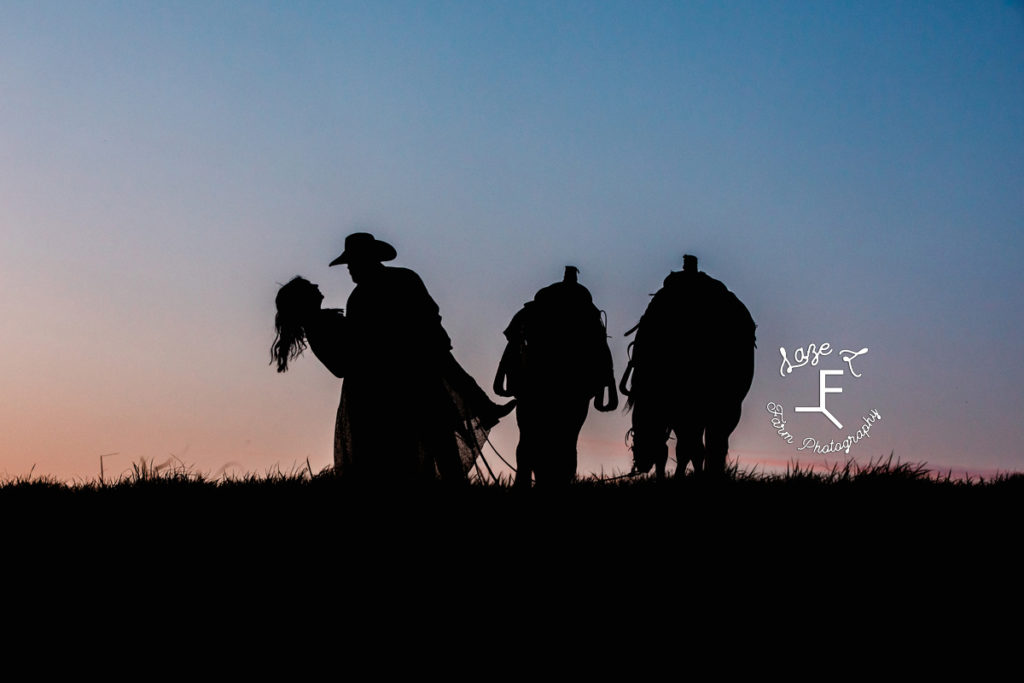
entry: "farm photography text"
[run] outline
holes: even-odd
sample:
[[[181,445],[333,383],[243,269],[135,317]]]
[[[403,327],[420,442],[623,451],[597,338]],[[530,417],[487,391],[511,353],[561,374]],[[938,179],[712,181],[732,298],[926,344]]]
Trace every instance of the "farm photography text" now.
[[[805,436],[796,451],[809,451],[819,454],[828,454],[842,451],[848,455],[852,447],[865,438],[870,438],[873,425],[882,419],[878,409],[873,409],[862,415],[860,424],[856,432],[838,440],[834,438]],[[819,374],[817,405],[801,405],[793,407],[796,413],[819,413],[837,430],[844,429],[843,423],[827,407],[828,394],[844,393],[840,382],[845,373],[843,369],[829,369],[821,368]],[[781,363],[779,370],[780,376],[785,379],[798,369],[808,366],[817,367],[824,357],[832,356],[833,348],[830,342],[808,344],[794,349],[791,360],[785,347],[780,347]],[[765,406],[771,417],[771,426],[786,443],[793,444],[796,438],[788,429],[783,403],[772,401]],[[864,376],[854,368],[854,360],[867,354],[869,349],[865,346],[859,350],[841,349],[838,355],[853,378],[858,379]]]

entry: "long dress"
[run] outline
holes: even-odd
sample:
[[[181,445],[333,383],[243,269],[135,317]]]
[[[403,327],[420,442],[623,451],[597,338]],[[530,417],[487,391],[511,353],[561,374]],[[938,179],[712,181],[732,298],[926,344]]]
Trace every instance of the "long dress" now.
[[[313,351],[334,374],[344,378],[335,425],[334,461],[336,473],[385,482],[414,479],[464,480],[480,454],[497,407],[452,357],[449,339],[440,324],[438,309],[415,272],[398,268],[386,268],[376,280],[358,285],[349,298],[347,317],[329,309],[321,310],[320,323],[306,332]]]

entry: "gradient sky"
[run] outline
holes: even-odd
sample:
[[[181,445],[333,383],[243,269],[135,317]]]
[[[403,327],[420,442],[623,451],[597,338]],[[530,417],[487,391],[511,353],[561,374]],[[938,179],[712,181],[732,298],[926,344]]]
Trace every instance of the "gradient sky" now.
[[[1024,309],[1024,10],[1019,2],[174,2],[29,2],[0,3],[0,474],[93,479],[102,453],[110,475],[143,458],[163,462],[171,454],[207,473],[329,465],[340,383],[309,354],[282,376],[268,366],[276,289],[296,273],[319,283],[330,305],[342,307],[353,286],[345,269],[327,268],[350,231],[369,230],[398,248],[398,264],[418,271],[439,304],[458,359],[488,389],[505,341],[501,332],[522,303],[573,263],[607,315],[617,373],[625,366],[627,331],[666,276],[689,252],[745,302],[758,324],[757,374],[731,445],[742,466],[844,461],[845,457],[800,454],[772,430],[765,404],[782,402],[793,433],[843,438],[821,415],[793,415],[791,405],[816,403],[817,370],[809,367],[780,378],[778,349],[816,343],[871,351],[828,405],[854,423],[871,408],[884,416],[851,452],[861,462],[887,454],[958,471],[1024,470]],[[632,460],[622,441],[629,416],[592,412],[580,440],[580,472],[625,471]],[[510,418],[492,436],[506,458],[514,453],[516,426]]]

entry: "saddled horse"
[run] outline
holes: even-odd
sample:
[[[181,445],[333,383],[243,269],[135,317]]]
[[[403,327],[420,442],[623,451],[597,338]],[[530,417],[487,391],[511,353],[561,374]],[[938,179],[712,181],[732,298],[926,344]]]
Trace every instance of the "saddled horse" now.
[[[578,438],[592,400],[598,411],[611,411],[617,407],[614,370],[601,311],[594,304],[590,292],[577,281],[577,268],[567,265],[563,281],[544,288],[514,316],[505,332],[508,341],[493,384],[494,392],[501,396],[516,396],[520,438],[516,452],[517,464],[515,486],[529,488],[533,474],[538,486],[568,485],[576,475]]]
[[[695,472],[724,473],[729,437],[739,422],[742,402],[751,385],[754,371],[755,323],[743,303],[720,282],[697,270],[697,258],[684,256],[684,271],[671,273],[654,296],[637,326],[626,334],[636,333],[628,366],[620,383],[620,391],[627,396],[627,408],[632,409],[632,446],[635,472],[647,473],[653,466],[659,479],[664,477],[668,453],[667,442],[670,432],[676,433],[676,476],[682,476],[690,462]]]

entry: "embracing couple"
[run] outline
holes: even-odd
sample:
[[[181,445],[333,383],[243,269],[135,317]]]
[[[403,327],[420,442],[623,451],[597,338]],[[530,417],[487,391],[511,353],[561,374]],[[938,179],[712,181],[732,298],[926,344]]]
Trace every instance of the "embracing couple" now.
[[[348,299],[347,311],[320,308],[323,297],[316,285],[298,276],[279,289],[276,299],[276,337],[270,351],[280,373],[308,346],[334,375],[344,379],[335,432],[334,460],[336,473],[382,482],[441,478],[446,481],[466,481],[489,431],[515,404],[495,405],[451,355],[451,341],[441,324],[439,309],[416,272],[382,264],[397,257],[394,247],[368,233],[353,233],[346,238],[344,252],[329,265],[346,264],[356,286]]]

